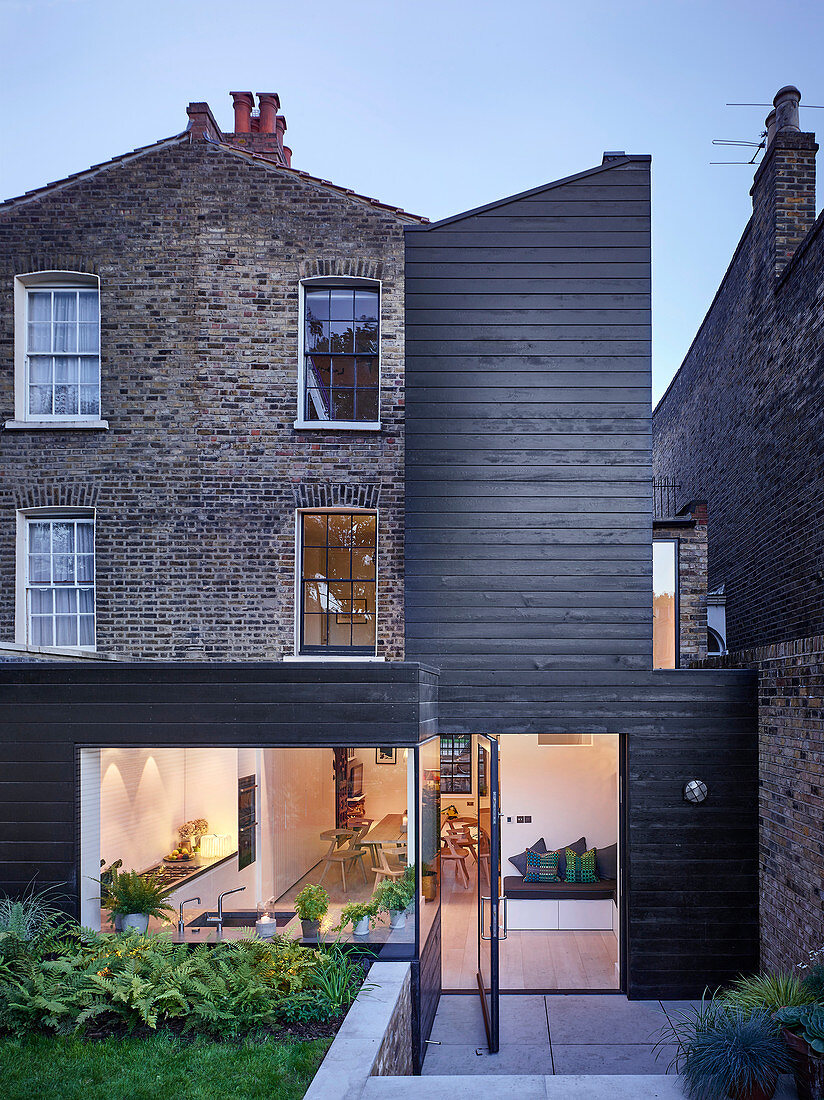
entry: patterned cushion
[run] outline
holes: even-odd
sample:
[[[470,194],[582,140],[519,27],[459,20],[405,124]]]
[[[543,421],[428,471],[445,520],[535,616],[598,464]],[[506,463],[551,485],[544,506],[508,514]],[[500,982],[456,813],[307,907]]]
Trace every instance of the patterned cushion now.
[[[565,882],[570,883],[594,883],[599,881],[596,869],[596,848],[592,848],[580,855],[567,848],[565,853],[566,859]]]
[[[526,872],[524,876],[524,882],[528,883],[549,882],[559,882],[558,869],[558,852],[539,853],[529,850],[526,854]]]

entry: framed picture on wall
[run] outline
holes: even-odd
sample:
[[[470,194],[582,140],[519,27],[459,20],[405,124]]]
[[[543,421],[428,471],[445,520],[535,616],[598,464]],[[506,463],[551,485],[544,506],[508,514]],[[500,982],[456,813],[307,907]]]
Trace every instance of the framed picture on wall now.
[[[396,747],[380,746],[376,748],[376,764],[396,764]]]

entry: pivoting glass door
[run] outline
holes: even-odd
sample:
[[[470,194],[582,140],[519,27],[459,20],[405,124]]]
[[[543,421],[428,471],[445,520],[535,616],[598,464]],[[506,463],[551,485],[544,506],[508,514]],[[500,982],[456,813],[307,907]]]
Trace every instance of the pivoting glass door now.
[[[499,1050],[499,940],[506,937],[505,900],[501,896],[500,860],[499,749],[498,742],[486,735],[478,735],[478,875],[477,879],[478,901],[478,963],[477,982],[482,1005],[489,1050],[492,1054]],[[503,931],[499,924],[502,904],[504,919]]]

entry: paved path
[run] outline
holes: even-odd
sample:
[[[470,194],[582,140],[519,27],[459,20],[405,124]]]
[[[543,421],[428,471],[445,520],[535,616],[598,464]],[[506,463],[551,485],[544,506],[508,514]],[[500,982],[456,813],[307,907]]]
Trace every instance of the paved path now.
[[[371,1077],[362,1095],[364,1100],[620,1100],[685,1100],[685,1094],[679,1078],[672,1076],[627,1075],[561,1076],[527,1076],[499,1075],[490,1078],[445,1076],[384,1078]],[[775,1094],[774,1100],[797,1100],[797,1095],[788,1078]]]

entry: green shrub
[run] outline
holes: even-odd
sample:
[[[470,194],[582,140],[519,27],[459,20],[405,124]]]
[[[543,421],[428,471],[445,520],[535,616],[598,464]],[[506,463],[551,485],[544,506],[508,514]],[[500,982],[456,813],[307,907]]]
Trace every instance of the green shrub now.
[[[816,1004],[807,1006],[797,1006],[780,1009],[776,1014],[776,1020],[782,1025],[805,1040],[817,1055],[824,1055],[824,1006]]]
[[[329,906],[329,896],[326,890],[320,885],[307,884],[297,895],[294,902],[297,915],[302,920],[321,920],[328,910]]]
[[[811,1003],[815,998],[800,979],[791,974],[763,974],[739,978],[719,996],[718,1001],[722,1004],[738,1005],[745,1010],[755,1010],[760,1009],[771,1011],[784,1007]]]
[[[331,1019],[347,1008],[358,991],[360,970],[339,951],[310,950],[285,937],[254,938],[197,946],[175,945],[163,936],[145,936],[132,932],[114,936],[89,933],[65,936],[58,951],[46,958],[23,955],[0,968],[0,1027],[15,1034],[44,1030],[59,1034],[130,1031],[139,1026],[206,1035],[216,1038],[235,1038],[280,1026],[310,1012],[305,1001],[311,1000],[311,1020]]]
[[[802,984],[804,988],[810,995],[812,1002],[824,1002],[824,962],[816,961],[809,969],[802,979]]]
[[[778,1026],[770,1013],[760,1009],[748,1010],[737,1004],[712,1000],[675,1017],[673,1022],[664,1026],[657,1047],[675,1043],[676,1055],[670,1066],[682,1075],[687,1094],[693,1100],[715,1100],[719,1097],[743,1095],[756,1086],[768,1087],[774,1084],[780,1074],[790,1072],[789,1053],[780,1035]]]
[[[66,915],[54,905],[56,897],[54,890],[35,891],[31,886],[23,896],[17,899],[9,896],[0,896],[0,959],[13,957],[23,952],[43,953],[52,949],[56,944],[59,936],[67,923]]]
[[[408,865],[403,875],[397,879],[383,879],[375,888],[372,899],[377,902],[378,912],[404,911],[414,899],[415,893],[415,871],[414,866]]]
[[[173,911],[173,907],[165,900],[166,890],[151,876],[132,871],[118,872],[113,870],[111,880],[108,884],[100,880],[102,891],[102,906],[110,912],[112,917],[133,914],[144,914],[160,918]]]

